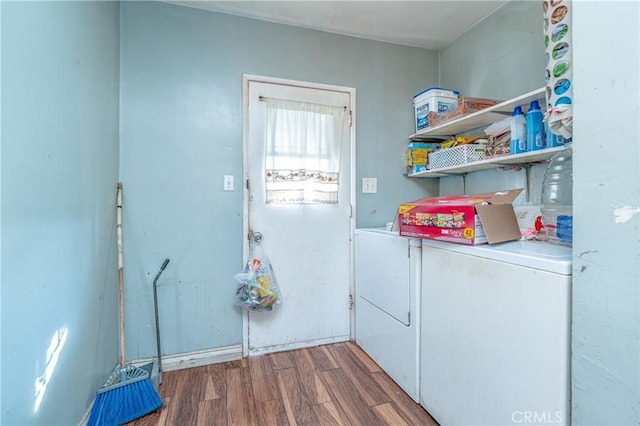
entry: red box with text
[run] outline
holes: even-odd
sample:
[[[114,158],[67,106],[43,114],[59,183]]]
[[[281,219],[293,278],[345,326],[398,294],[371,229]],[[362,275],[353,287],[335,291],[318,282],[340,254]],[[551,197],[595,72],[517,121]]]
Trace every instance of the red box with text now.
[[[472,245],[487,243],[491,244],[520,239],[521,235],[512,203],[523,189],[514,189],[505,191],[463,196],[447,196],[422,199],[402,204],[398,207],[397,221],[399,228],[399,234],[403,236],[436,240]]]

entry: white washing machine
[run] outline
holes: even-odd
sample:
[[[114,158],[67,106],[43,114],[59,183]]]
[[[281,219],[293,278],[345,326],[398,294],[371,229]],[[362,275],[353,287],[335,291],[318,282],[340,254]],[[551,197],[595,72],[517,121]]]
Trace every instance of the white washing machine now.
[[[355,322],[356,343],[371,356],[400,387],[417,402],[419,402],[420,322],[421,248],[421,240],[400,237],[397,232],[393,232],[382,229],[356,229],[355,234],[355,281],[356,285]]]
[[[421,403],[440,424],[455,425],[499,425],[524,423],[570,425],[570,397],[571,249],[542,242],[515,242],[474,247],[423,240],[422,267],[426,278],[422,287],[421,368]]]

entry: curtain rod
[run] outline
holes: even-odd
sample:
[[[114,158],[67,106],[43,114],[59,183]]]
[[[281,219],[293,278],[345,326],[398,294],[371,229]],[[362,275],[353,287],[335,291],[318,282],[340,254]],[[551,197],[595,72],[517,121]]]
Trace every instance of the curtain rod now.
[[[305,103],[305,102],[300,101],[296,101],[287,99],[271,98],[260,95],[259,98],[258,96],[259,101],[266,101],[267,99],[278,100],[282,100],[294,102]],[[317,105],[328,106],[332,106],[334,105],[317,104],[319,103],[307,102]],[[347,106],[343,106],[344,109],[347,110]]]

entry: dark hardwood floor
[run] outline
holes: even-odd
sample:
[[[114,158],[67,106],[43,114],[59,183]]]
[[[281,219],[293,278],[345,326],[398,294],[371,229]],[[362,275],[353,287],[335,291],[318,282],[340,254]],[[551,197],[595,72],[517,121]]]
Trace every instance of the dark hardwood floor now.
[[[252,357],[241,360],[164,373],[159,391],[165,405],[159,410],[130,423],[129,426],[216,425],[355,425],[371,426],[378,425],[438,425],[431,416],[396,385],[367,354],[354,343],[347,342]]]

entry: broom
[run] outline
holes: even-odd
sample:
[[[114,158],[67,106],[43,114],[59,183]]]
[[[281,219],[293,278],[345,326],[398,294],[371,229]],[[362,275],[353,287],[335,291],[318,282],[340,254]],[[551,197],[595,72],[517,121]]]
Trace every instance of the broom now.
[[[154,387],[148,370],[130,365],[125,365],[124,316],[124,290],[123,267],[122,222],[122,183],[118,183],[117,192],[117,221],[116,225],[117,233],[119,283],[120,353],[120,363],[106,381],[102,388],[98,390],[88,423],[89,426],[106,425],[118,425],[129,422],[156,410],[162,406],[162,400]]]

